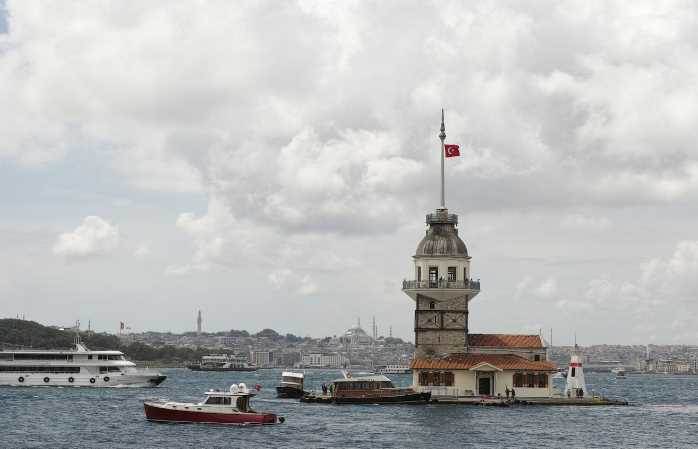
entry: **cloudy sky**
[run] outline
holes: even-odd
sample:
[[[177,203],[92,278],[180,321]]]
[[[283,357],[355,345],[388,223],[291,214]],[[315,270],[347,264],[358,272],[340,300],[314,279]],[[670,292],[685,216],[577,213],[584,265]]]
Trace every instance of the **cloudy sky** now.
[[[413,302],[400,291],[401,280],[411,274],[411,257],[424,231],[424,215],[438,206],[440,107],[446,108],[447,142],[460,144],[462,157],[447,160],[447,207],[460,215],[460,232],[472,256],[472,274],[482,280],[482,292],[471,304],[471,330],[478,332],[554,332],[553,343],[569,343],[575,330],[581,343],[697,343],[698,315],[698,6],[693,2],[510,2],[200,1],[40,2],[0,2],[0,317],[21,314],[44,323],[91,322],[96,329],[114,331],[122,320],[136,330],[191,330],[201,307],[206,330],[275,328],[280,331],[317,336],[338,334],[361,317],[365,328],[374,314],[383,333],[412,339]]]

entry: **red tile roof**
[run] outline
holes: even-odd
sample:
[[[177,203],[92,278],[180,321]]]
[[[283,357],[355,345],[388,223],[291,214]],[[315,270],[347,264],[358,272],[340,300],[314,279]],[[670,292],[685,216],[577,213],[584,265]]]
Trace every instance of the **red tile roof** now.
[[[548,361],[532,361],[520,356],[514,355],[482,354],[453,354],[440,358],[414,358],[410,366],[413,369],[470,369],[482,363],[488,363],[502,370],[550,371],[555,371],[557,368],[555,364]]]
[[[544,348],[540,335],[521,335],[499,334],[468,334],[468,345],[476,347],[494,347],[517,348]]]

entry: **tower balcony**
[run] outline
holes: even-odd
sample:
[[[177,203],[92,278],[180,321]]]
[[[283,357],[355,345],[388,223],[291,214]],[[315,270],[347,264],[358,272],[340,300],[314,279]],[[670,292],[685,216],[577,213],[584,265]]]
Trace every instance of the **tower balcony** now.
[[[478,294],[480,290],[480,280],[470,280],[450,281],[443,279],[438,281],[420,280],[403,280],[403,285],[402,290],[415,301],[418,294],[438,300],[447,300],[467,295],[471,298]]]

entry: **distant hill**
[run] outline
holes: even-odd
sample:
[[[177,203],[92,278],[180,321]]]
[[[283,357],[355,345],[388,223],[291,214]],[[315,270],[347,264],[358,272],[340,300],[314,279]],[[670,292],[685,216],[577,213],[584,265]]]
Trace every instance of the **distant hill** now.
[[[59,330],[44,326],[36,322],[16,319],[0,319],[0,346],[27,347],[42,349],[56,348],[68,348],[72,346],[74,338],[74,333]]]
[[[9,349],[25,348],[44,349],[67,349],[73,347],[74,331],[64,331],[51,328],[32,321],[13,319],[0,319],[0,348]],[[81,340],[89,348],[95,350],[120,350],[133,360],[163,362],[171,363],[175,362],[179,363],[198,360],[210,351],[201,348],[197,349],[183,348],[171,346],[154,347],[146,344],[136,342],[126,345],[122,344],[117,336],[105,333],[81,332]]]

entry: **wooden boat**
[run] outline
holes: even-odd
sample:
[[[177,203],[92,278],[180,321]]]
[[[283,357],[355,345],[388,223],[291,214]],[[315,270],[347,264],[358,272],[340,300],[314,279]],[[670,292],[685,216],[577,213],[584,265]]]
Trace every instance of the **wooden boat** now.
[[[158,402],[144,402],[144,408],[146,419],[157,422],[182,423],[198,423],[244,425],[260,425],[282,423],[286,420],[273,413],[259,412],[252,410],[249,405],[250,398],[256,393],[250,390],[242,383],[238,385],[233,384],[228,391],[212,390],[206,392],[204,401],[200,403]]]
[[[305,393],[303,389],[304,385],[304,374],[292,372],[282,372],[282,379],[280,385],[276,387],[277,397],[282,398],[301,398]]]
[[[328,394],[319,395],[309,394],[300,399],[304,402],[311,402],[343,404],[423,404],[429,402],[431,396],[431,392],[418,392],[411,388],[396,388],[390,379],[383,375],[376,375],[352,377],[346,374],[345,378],[333,381]]]

